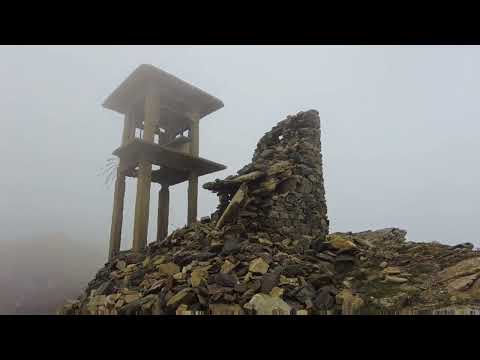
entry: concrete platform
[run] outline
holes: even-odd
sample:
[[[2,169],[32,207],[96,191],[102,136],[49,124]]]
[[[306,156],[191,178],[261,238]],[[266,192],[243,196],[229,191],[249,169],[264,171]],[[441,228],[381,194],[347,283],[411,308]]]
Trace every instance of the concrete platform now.
[[[189,174],[194,171],[197,176],[201,176],[226,169],[226,166],[218,163],[182,152],[174,150],[165,146],[147,142],[136,138],[125,145],[115,150],[112,154],[119,157],[122,161],[122,166],[119,170],[127,176],[136,176],[134,170],[140,160],[146,160],[161,167],[161,169],[152,171],[152,182],[174,185],[188,180]]]

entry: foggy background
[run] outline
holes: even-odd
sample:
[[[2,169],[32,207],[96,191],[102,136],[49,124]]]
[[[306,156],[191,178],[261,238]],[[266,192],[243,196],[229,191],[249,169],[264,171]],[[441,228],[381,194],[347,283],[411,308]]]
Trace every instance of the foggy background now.
[[[145,63],[154,65],[220,98],[226,106],[200,121],[200,156],[227,165],[227,170],[200,178],[199,184],[232,174],[250,161],[257,142],[264,133],[288,115],[315,108],[320,112],[327,206],[332,231],[358,231],[395,226],[407,230],[409,241],[437,241],[449,244],[468,242],[480,246],[478,231],[479,176],[479,132],[480,48],[476,46],[0,46],[0,159],[2,177],[0,183],[0,313],[43,313],[51,311],[68,297],[76,297],[106,259],[112,209],[114,184],[107,186],[102,171],[113,150],[120,145],[123,117],[101,107],[102,102],[138,65]],[[186,224],[186,188],[186,184],[172,187],[169,231]],[[135,182],[127,179],[122,248],[130,248],[132,239]],[[217,205],[216,195],[199,188],[199,217],[209,215]],[[149,239],[154,241],[156,234],[156,212],[159,184],[152,184]]]

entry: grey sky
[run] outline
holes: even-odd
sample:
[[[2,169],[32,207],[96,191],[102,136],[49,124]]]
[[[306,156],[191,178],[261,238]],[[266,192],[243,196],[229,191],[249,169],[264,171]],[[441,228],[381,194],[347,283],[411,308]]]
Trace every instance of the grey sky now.
[[[0,241],[18,240],[40,234],[63,232],[76,241],[97,245],[105,254],[110,230],[113,188],[104,186],[104,176],[98,175],[115,148],[119,146],[122,128],[122,116],[101,107],[103,100],[141,63],[152,64],[185,80],[221,99],[226,107],[200,121],[200,156],[228,165],[228,170],[200,178],[200,183],[231,174],[249,162],[258,139],[280,120],[301,110],[318,109],[321,119],[327,204],[332,231],[357,231],[392,226],[406,229],[410,240],[456,243],[469,241],[480,247],[480,237],[477,232],[480,173],[478,162],[480,145],[477,139],[479,132],[480,48],[475,46],[1,46],[0,51],[0,160],[3,170],[0,188]],[[171,195],[171,230],[186,222],[186,185],[177,185]],[[135,184],[131,179],[127,184],[123,238],[123,248],[131,245]],[[210,215],[217,203],[216,196],[201,188],[199,196],[199,216]],[[158,186],[152,187],[149,240],[154,240]]]

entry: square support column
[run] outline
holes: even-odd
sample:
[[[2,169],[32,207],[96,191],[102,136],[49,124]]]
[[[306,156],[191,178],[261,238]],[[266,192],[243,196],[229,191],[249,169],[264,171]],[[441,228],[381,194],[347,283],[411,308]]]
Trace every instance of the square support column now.
[[[115,184],[113,209],[108,256],[109,261],[119,253],[121,245],[121,236],[123,220],[124,201],[125,191],[125,175],[122,175],[120,170],[121,160],[117,170]],[[122,136],[122,145],[125,145],[134,135],[135,128],[133,118],[130,116],[125,115],[124,122],[124,126]]]
[[[157,237],[157,241],[161,241],[167,237],[168,233],[169,211],[169,187],[166,185],[162,185],[160,192],[159,190],[158,209],[158,216]]]
[[[198,191],[198,176],[195,172],[191,172],[189,177],[188,190],[188,213],[187,224],[190,225],[197,221],[197,213]],[[198,117],[193,117],[192,120],[189,135],[191,141],[190,144],[190,152],[192,156],[199,157],[199,121]]]
[[[188,187],[188,219],[187,224],[190,225],[197,221],[197,213],[198,191],[198,177],[195,173],[191,173],[189,178]]]
[[[133,248],[133,252],[143,252],[147,244],[148,228],[149,212],[150,192],[151,180],[152,164],[144,159],[139,162],[139,167],[137,181],[137,188],[135,209]],[[152,143],[154,142],[154,137],[155,125],[159,119],[159,107],[157,103],[155,103],[155,96],[149,92],[145,99],[145,112],[144,125],[143,140]]]
[[[113,259],[119,253],[121,245],[121,235],[123,220],[124,201],[125,189],[125,176],[121,175],[119,170],[117,168],[117,173],[115,182],[114,199],[112,218],[110,237],[108,257],[109,261]]]

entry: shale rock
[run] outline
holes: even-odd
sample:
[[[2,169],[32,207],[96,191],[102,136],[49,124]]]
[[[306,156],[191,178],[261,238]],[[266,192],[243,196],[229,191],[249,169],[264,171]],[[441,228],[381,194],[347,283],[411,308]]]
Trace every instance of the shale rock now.
[[[260,139],[251,162],[234,175],[208,183],[203,186],[219,195],[219,205],[213,214],[190,226],[175,230],[164,241],[150,243],[143,255],[125,251],[104,265],[79,298],[66,303],[59,314],[126,315],[195,315],[296,314],[300,315],[343,314],[448,313],[475,312],[480,302],[480,253],[467,244],[451,246],[434,243],[416,243],[405,240],[406,231],[396,228],[389,228],[373,231],[338,233],[330,234],[323,180],[318,111],[311,110],[289,116],[274,127]]]

